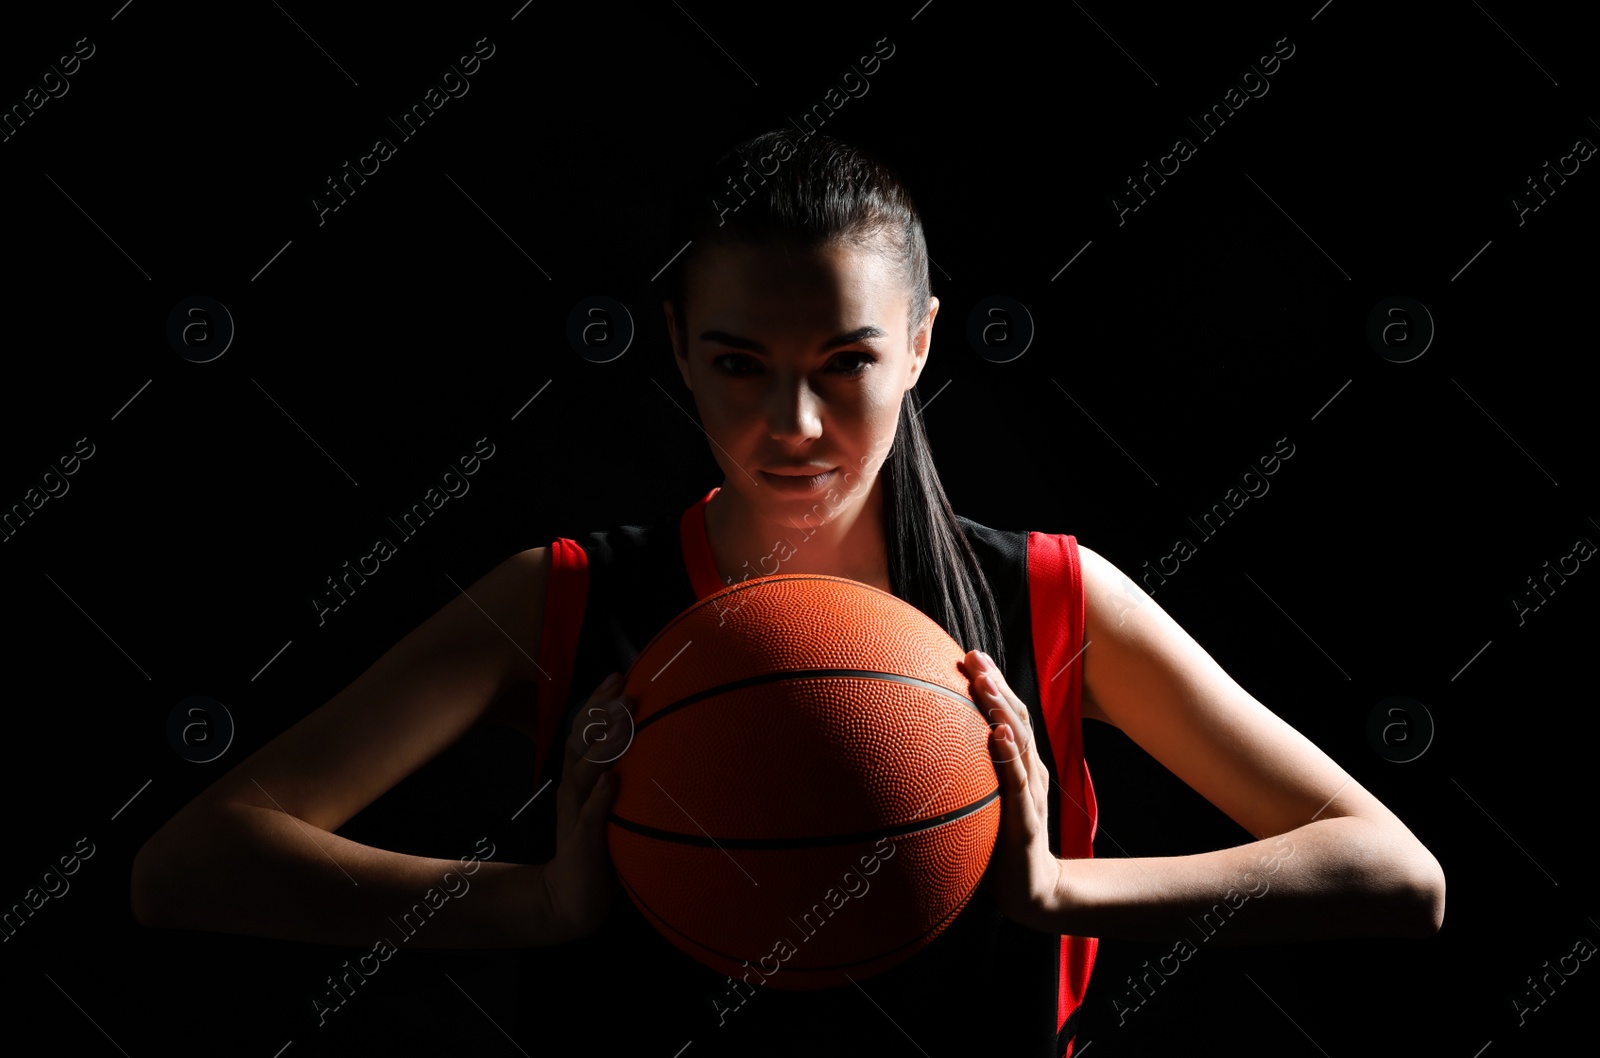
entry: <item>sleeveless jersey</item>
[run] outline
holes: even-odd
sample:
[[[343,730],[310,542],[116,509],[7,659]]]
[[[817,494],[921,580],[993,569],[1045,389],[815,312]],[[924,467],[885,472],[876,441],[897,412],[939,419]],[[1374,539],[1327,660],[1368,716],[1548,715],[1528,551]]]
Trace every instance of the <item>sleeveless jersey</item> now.
[[[1059,1058],[1072,1053],[1072,1037],[1095,957],[1096,939],[1039,933],[1007,920],[982,886],[941,936],[904,964],[848,987],[794,993],[760,985],[759,972],[737,981],[699,964],[660,935],[621,891],[599,932],[569,944],[525,950],[520,968],[519,1037],[530,1054],[563,1038],[581,1040],[596,1053],[685,1058],[913,1054],[907,1038],[930,1058],[980,1053],[1019,1058]],[[555,854],[556,806],[566,739],[577,714],[606,673],[625,671],[652,637],[683,610],[722,589],[706,533],[704,513],[715,487],[681,514],[646,527],[628,526],[554,541],[538,663],[547,676],[539,685],[530,856],[545,863]],[[1080,711],[1085,603],[1074,536],[998,530],[958,517],[996,597],[1006,651],[1005,680],[1028,706],[1041,757],[1053,776],[1049,802],[1050,847],[1061,858],[1091,857],[1098,810],[1081,743]]]

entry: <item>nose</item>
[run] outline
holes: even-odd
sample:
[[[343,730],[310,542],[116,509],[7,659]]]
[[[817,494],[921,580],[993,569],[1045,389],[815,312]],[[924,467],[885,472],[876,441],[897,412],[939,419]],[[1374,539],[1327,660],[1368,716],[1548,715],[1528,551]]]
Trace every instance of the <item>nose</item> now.
[[[790,445],[801,445],[820,436],[822,431],[820,399],[801,375],[790,378],[778,377],[768,396],[768,409],[771,437]]]

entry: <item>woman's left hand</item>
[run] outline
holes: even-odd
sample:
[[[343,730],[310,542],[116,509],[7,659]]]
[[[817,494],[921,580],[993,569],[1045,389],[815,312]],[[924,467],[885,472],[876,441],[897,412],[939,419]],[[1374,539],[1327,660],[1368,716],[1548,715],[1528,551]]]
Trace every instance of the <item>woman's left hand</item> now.
[[[1048,792],[1051,778],[1038,750],[1028,709],[986,655],[970,650],[962,664],[973,685],[973,698],[991,724],[989,747],[999,780],[1002,808],[998,838],[984,882],[1007,917],[1031,928],[1048,929],[1044,924],[1056,909],[1061,881],[1061,862],[1050,851],[1048,835]]]

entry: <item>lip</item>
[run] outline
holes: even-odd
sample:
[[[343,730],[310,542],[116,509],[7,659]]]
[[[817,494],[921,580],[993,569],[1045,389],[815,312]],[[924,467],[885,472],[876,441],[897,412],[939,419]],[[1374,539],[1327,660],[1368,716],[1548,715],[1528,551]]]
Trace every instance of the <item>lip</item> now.
[[[763,472],[778,476],[815,477],[837,468],[832,466],[808,464],[800,465],[784,465],[772,470]]]
[[[837,475],[838,468],[785,467],[786,473],[764,470],[759,471],[764,481],[778,491],[803,493],[817,490],[829,485]]]

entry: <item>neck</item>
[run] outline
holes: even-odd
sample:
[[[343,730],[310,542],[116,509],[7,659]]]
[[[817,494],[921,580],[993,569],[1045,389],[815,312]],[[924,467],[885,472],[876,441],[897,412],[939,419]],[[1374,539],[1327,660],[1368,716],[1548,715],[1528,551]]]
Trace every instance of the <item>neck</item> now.
[[[752,577],[782,573],[805,573],[847,577],[891,592],[883,514],[883,482],[876,473],[869,483],[831,489],[805,500],[784,498],[757,486],[753,492],[765,492],[757,505],[726,481],[706,506],[705,519],[710,549],[723,583],[735,583]]]

